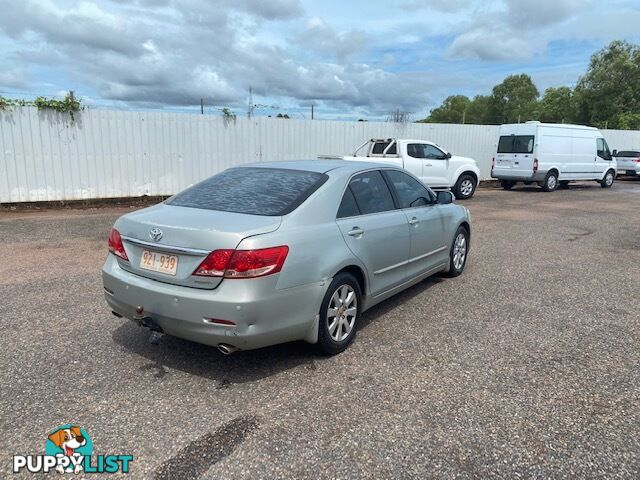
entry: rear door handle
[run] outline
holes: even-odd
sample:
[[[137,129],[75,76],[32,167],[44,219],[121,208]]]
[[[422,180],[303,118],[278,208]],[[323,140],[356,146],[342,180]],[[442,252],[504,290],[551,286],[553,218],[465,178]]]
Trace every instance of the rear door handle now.
[[[364,230],[358,227],[353,227],[348,233],[349,236],[351,236],[355,237],[363,235],[364,231]]]
[[[415,217],[414,217],[410,219],[408,223],[411,225],[415,225],[419,224],[419,220]]]

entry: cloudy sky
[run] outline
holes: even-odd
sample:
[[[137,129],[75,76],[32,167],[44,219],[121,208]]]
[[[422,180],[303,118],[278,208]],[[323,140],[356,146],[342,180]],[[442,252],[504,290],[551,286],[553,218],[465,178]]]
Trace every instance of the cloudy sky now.
[[[297,118],[309,117],[309,107],[313,102],[320,118],[382,118],[397,107],[421,119],[448,94],[486,94],[509,73],[530,73],[541,90],[549,86],[573,85],[586,69],[590,54],[616,38],[640,43],[640,0],[214,0],[0,0],[0,94],[6,96],[53,95],[72,88],[90,105],[121,108],[194,110],[203,96],[207,106],[230,106],[237,114],[246,114],[249,86],[254,90],[254,102],[269,107],[256,110],[260,115],[286,112]]]

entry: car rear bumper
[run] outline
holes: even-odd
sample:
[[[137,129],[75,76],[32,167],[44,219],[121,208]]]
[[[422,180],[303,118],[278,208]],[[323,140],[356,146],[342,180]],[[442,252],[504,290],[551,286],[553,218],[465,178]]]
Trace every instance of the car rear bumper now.
[[[225,280],[214,290],[205,290],[173,285],[146,278],[123,270],[112,255],[108,255],[102,273],[106,301],[114,312],[126,318],[134,320],[142,316],[149,318],[167,334],[200,343],[214,346],[223,343],[242,349],[252,349],[297,340],[316,341],[317,316],[326,284],[321,282],[280,290],[276,288],[278,274],[255,279],[239,279]],[[210,319],[219,319],[234,322],[234,327],[211,323]],[[143,307],[143,314],[136,314],[137,306]]]
[[[529,173],[524,173],[520,171],[511,172],[505,169],[498,170],[494,169],[491,173],[491,177],[497,179],[502,180],[530,182],[543,182],[546,176],[547,171],[542,171],[538,170],[535,174],[533,172]]]

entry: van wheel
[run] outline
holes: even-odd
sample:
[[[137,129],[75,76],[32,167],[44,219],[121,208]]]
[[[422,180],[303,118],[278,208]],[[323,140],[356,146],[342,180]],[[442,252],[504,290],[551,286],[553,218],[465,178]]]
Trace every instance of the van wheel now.
[[[476,189],[477,183],[473,176],[466,174],[462,174],[459,178],[454,187],[453,191],[456,198],[461,200],[468,199],[472,197]]]
[[[613,185],[615,177],[613,170],[608,170],[604,178],[600,183],[602,188],[609,188]]]
[[[547,173],[547,174],[542,185],[543,190],[546,192],[552,192],[557,189],[558,183],[558,175],[555,171],[551,171]]]
[[[450,259],[448,277],[454,277],[459,276],[463,271],[466,264],[469,248],[469,235],[467,230],[461,225],[456,232],[450,251]]]
[[[507,190],[511,190],[515,184],[515,182],[506,180],[500,180],[500,184],[503,189]]]
[[[318,336],[317,346],[321,353],[328,355],[333,355],[344,351],[352,342],[355,338],[357,323],[362,310],[361,291],[358,282],[351,274],[344,272],[335,276],[328,289],[321,304],[319,313]]]
[[[569,187],[569,181],[560,181],[559,184],[559,188],[564,189],[568,189]]]

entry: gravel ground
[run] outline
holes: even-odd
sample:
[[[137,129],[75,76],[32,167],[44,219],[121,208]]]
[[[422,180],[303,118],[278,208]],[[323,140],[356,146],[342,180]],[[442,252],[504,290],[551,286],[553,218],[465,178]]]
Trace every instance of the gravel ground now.
[[[68,421],[81,425],[91,434],[97,454],[133,454],[130,478],[510,478],[640,478],[640,318],[637,305],[640,288],[640,180],[618,181],[610,191],[590,182],[548,195],[532,187],[507,192],[492,188],[479,190],[475,199],[465,203],[471,210],[473,225],[472,250],[465,274],[455,279],[431,278],[365,313],[355,342],[347,352],[331,358],[318,357],[302,342],[222,357],[215,349],[168,337],[158,346],[148,344],[145,330],[111,315],[103,299],[99,270],[106,254],[106,237],[111,224],[126,208],[0,212],[0,326],[2,330],[0,409],[4,440],[0,445],[0,477],[9,478],[13,454],[43,454],[47,432]]]

